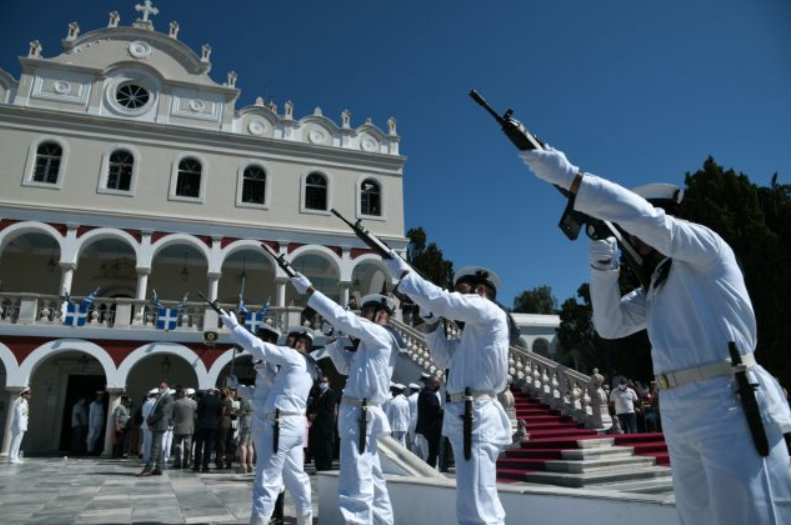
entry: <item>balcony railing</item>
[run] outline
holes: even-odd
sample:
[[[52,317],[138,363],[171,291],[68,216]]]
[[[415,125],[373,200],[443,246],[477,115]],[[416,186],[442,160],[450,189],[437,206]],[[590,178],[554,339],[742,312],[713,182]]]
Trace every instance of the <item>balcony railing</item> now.
[[[11,325],[59,326],[65,323],[65,300],[59,296],[24,293],[7,293],[0,293],[0,326]],[[93,328],[114,329],[156,329],[157,308],[149,302],[124,298],[111,298],[97,297],[88,309],[85,326]],[[217,330],[221,328],[217,314],[203,302],[187,302],[177,315],[175,331],[200,332],[207,330]],[[302,307],[270,307],[267,320],[281,330],[299,324]],[[176,308],[178,301],[162,301],[162,305],[167,308]],[[219,303],[226,309],[233,310],[238,305]],[[259,311],[260,305],[249,304],[248,308],[252,311]],[[85,298],[72,296],[72,300],[78,304]]]

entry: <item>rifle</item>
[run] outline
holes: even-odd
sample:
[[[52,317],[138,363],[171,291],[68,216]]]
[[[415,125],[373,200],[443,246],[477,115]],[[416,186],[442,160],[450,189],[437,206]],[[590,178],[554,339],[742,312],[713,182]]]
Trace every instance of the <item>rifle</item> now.
[[[288,261],[286,261],[283,254],[278,255],[274,250],[265,243],[261,243],[261,245],[268,254],[273,258],[276,263],[286,274],[289,278],[294,277],[298,274],[297,273]]]
[[[209,300],[200,290],[197,294],[199,297],[220,315],[225,315],[227,312],[224,311],[217,302],[216,300],[214,301]]]
[[[769,445],[765,429],[762,420],[758,403],[755,395],[758,385],[750,383],[747,373],[747,369],[742,362],[742,357],[737,347],[735,342],[731,341],[728,345],[735,378],[737,385],[737,392],[741,402],[746,417],[753,441],[759,454],[764,457],[769,456]]]
[[[354,224],[341,215],[338,211],[334,209],[329,210],[337,217],[350,227],[361,240],[384,259],[391,258],[391,249],[388,245],[373,234],[361,224],[361,219],[358,219]]]
[[[574,209],[576,195],[564,188],[554,185],[563,196],[567,198],[567,203],[559,223],[559,227],[569,240],[576,240],[583,225],[589,238],[599,240],[610,236],[614,236],[622,250],[624,258],[643,286],[647,287],[650,283],[651,272],[645,265],[642,257],[628,240],[624,232],[617,224],[607,221],[594,218]],[[514,110],[510,108],[501,116],[489,105],[477,91],[473,89],[469,92],[470,97],[494,117],[501,126],[502,130],[511,141],[520,151],[539,150],[547,149],[545,143],[533,135],[517,120],[512,116]]]

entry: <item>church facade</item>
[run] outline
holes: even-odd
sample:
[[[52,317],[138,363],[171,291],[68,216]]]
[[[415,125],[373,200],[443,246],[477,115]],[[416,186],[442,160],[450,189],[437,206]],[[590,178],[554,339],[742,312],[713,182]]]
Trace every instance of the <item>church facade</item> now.
[[[110,417],[122,393],[137,400],[161,380],[202,390],[221,381],[235,361],[215,313],[196,297],[198,292],[233,309],[243,300],[251,311],[266,309],[267,318],[282,328],[303,322],[304,304],[287,284],[287,278],[262,249],[264,242],[342,305],[352,297],[382,290],[386,279],[381,262],[331,212],[334,208],[351,221],[359,220],[398,251],[405,249],[402,179],[405,165],[394,118],[381,128],[369,121],[353,126],[351,114],[344,110],[337,123],[319,110],[298,118],[292,102],[279,106],[260,98],[252,106],[238,107],[237,75],[231,71],[219,83],[212,78],[210,45],[196,52],[178,40],[179,24],[173,21],[164,33],[153,28],[156,10],[146,1],[133,23],[124,25],[118,12],[110,13],[107,26],[83,33],[76,23],[69,24],[61,53],[48,56],[37,41],[32,42],[18,78],[0,68],[0,280],[0,387],[4,393],[0,418],[5,428],[2,453],[7,454],[12,404],[22,387],[32,385],[31,428],[24,447],[28,452],[50,453],[67,449],[71,407],[79,398],[104,390],[108,398],[105,446],[110,447]],[[204,332],[217,332],[218,340],[205,344]]]

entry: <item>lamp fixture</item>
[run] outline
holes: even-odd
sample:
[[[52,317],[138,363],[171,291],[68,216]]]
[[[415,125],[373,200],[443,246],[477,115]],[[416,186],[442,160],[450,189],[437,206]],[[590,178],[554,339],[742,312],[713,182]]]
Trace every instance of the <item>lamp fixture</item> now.
[[[169,359],[169,356],[166,355],[163,359],[161,363],[161,370],[162,374],[167,375],[170,371],[171,367],[171,363]]]
[[[181,278],[183,281],[187,281],[189,277],[189,271],[187,267],[187,252],[184,252],[184,256],[183,267],[180,273]]]
[[[86,354],[81,354],[80,358],[78,360],[78,368],[80,373],[85,373],[87,370],[89,363],[89,359]]]
[[[57,263],[54,257],[55,247],[55,242],[53,241],[52,243],[50,257],[47,263],[46,264],[47,272],[50,273],[54,272],[57,266]]]

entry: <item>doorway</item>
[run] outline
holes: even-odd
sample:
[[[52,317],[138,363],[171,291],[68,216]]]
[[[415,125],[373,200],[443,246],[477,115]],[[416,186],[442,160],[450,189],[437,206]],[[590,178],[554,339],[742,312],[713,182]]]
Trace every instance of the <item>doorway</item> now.
[[[72,431],[71,422],[72,407],[81,398],[87,398],[86,407],[86,412],[89,404],[96,398],[96,393],[105,389],[106,380],[105,376],[100,375],[69,374],[64,406],[61,431],[60,448],[61,452],[70,450],[70,443]],[[108,396],[104,395],[105,414],[107,414],[108,400]],[[82,442],[80,451],[85,452],[86,444]],[[103,449],[104,440],[102,437],[100,449]],[[99,435],[104,437],[104,431]]]

